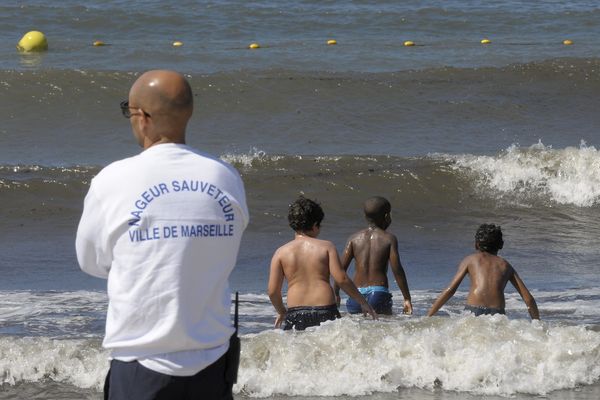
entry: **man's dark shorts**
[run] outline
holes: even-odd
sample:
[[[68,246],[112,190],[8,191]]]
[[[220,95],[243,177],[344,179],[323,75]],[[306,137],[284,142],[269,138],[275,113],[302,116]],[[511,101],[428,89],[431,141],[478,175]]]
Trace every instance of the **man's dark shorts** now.
[[[371,286],[367,287],[357,288],[376,313],[389,315],[392,314],[392,295],[386,287],[382,286]],[[362,313],[362,308],[353,298],[347,298],[346,305],[347,311],[352,314]]]
[[[341,318],[341,316],[336,305],[321,306],[310,306],[290,307],[287,311],[283,327],[284,330],[289,330],[293,329],[300,330],[304,330],[309,327],[313,326],[317,326],[326,321]]]
[[[165,375],[146,368],[136,361],[130,362],[125,362],[117,360],[112,360],[109,372],[106,378],[104,389],[104,400],[178,400],[182,399],[225,400],[233,400],[232,391],[232,384],[228,384],[225,377],[227,352],[217,361],[195,375],[182,377]]]
[[[463,308],[467,311],[469,311],[475,315],[475,316],[486,315],[505,314],[505,310],[504,309],[496,308],[481,306],[476,306],[468,305]]]

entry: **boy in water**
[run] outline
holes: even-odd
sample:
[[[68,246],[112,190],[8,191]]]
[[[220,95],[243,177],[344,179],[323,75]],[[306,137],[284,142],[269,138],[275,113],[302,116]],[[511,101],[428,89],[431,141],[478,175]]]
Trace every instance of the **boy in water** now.
[[[278,314],[275,323],[275,327],[283,326],[284,330],[294,329],[302,330],[328,320],[333,320],[340,317],[330,280],[330,274],[336,283],[350,296],[356,299],[365,314],[370,313],[375,320],[376,314],[360,294],[341,266],[337,251],[332,242],[317,239],[324,214],[319,204],[302,196],[290,205],[288,217],[289,225],[295,232],[295,239],[277,249],[271,261],[268,288],[269,297]],[[284,306],[281,292],[284,278],[288,281],[287,301],[288,309]]]
[[[501,228],[491,224],[483,224],[478,228],[475,238],[475,245],[477,252],[468,256],[460,263],[458,271],[448,287],[433,304],[427,315],[432,316],[453,296],[465,276],[469,273],[471,284],[465,309],[470,311],[477,316],[482,315],[505,314],[505,303],[504,290],[509,280],[516,289],[527,305],[529,314],[532,319],[539,319],[539,312],[535,300],[517,273],[507,261],[496,255],[503,246],[503,242]]]
[[[389,290],[387,275],[388,260],[391,266],[394,277],[404,297],[403,311],[407,314],[412,314],[411,298],[404,270],[399,259],[397,237],[385,230],[391,225],[391,206],[388,200],[382,197],[373,197],[366,200],[364,204],[365,217],[368,223],[368,227],[352,235],[349,239],[342,258],[342,268],[347,270],[353,258],[355,259],[355,267],[356,271],[353,280],[361,293],[378,314],[392,315],[392,296]],[[359,313],[361,310],[358,303],[350,297],[345,304],[349,313]],[[339,287],[335,284],[336,303],[340,304]]]

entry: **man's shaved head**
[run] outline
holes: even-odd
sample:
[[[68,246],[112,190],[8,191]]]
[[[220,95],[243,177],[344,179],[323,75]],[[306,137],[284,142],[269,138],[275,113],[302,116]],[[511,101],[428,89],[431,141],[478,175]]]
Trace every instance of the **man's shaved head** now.
[[[137,100],[135,106],[141,107],[151,115],[153,111],[156,113],[161,111],[166,112],[179,112],[193,108],[193,97],[190,85],[182,75],[174,71],[162,70],[153,70],[145,73],[140,76],[133,85],[130,92],[130,96]]]
[[[174,71],[162,70],[153,70],[142,74],[133,84],[129,93],[129,107],[134,108],[140,108],[150,116],[152,124],[146,124],[142,139],[150,142],[165,141],[184,142],[187,123],[193,112],[193,96],[191,88],[184,76]],[[141,131],[141,128],[135,125],[137,121],[131,119],[135,130]]]

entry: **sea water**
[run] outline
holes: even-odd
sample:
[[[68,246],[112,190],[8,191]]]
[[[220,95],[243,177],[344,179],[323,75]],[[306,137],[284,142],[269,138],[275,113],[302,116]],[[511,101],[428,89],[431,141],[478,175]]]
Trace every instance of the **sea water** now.
[[[0,5],[0,285],[0,398],[100,399],[109,356],[101,347],[106,309],[106,282],[80,273],[74,253],[75,231],[90,180],[105,164],[140,152],[119,107],[133,81],[146,69],[173,68],[187,75],[195,94],[195,111],[188,130],[188,143],[235,165],[244,179],[251,216],[230,285],[241,294],[242,358],[236,398],[300,396],[303,400],[322,396],[368,399],[458,399],[491,396],[527,398],[543,395],[553,399],[597,399],[600,395],[600,279],[598,273],[600,227],[600,80],[599,7],[595,2],[427,1],[407,4],[389,1],[137,2],[114,0],[100,2],[5,2]],[[321,237],[333,241],[340,251],[349,235],[364,226],[361,203],[373,194],[387,197],[392,205],[392,225],[415,306],[414,316],[397,315],[375,321],[344,314],[343,318],[300,333],[273,330],[275,314],[266,294],[269,261],[275,248],[294,237],[286,222],[287,205],[300,194],[320,200],[325,212]],[[472,251],[476,226],[487,222],[502,225],[506,247],[499,253],[510,261],[538,301],[542,322],[530,322],[524,303],[509,285],[507,289],[507,316],[473,317],[463,312],[468,282],[433,319],[423,316],[453,276],[461,259]],[[14,47],[23,34],[36,28],[48,35],[49,51],[41,54],[19,54]],[[391,279],[396,314],[400,314],[401,294]],[[250,42],[259,42],[261,49],[248,50]],[[415,47],[403,47],[404,40],[415,41]],[[100,39],[108,46],[90,45]]]

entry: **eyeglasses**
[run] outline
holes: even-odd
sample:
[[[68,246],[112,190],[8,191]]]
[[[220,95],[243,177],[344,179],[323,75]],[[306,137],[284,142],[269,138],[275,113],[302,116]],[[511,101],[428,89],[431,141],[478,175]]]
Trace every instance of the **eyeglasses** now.
[[[129,119],[132,115],[139,115],[139,113],[133,113],[131,112],[131,108],[138,109],[141,113],[147,117],[151,117],[152,116],[140,108],[138,107],[131,107],[129,106],[129,102],[126,100],[120,103],[120,107],[123,115],[124,117]]]

